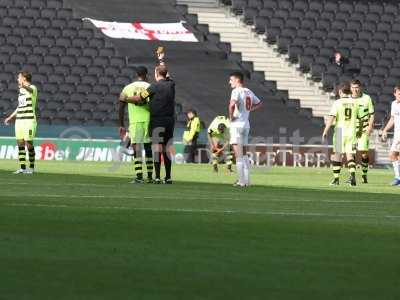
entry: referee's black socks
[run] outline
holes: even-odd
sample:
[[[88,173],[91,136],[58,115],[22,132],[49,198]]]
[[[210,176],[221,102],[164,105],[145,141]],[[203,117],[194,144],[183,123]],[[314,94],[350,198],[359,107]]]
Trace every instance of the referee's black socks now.
[[[170,158],[167,152],[164,151],[163,154],[165,169],[166,174],[165,179],[171,179],[171,167],[172,163]]]
[[[148,179],[152,179],[153,171],[153,155],[152,150],[151,143],[146,143],[144,144],[146,163],[147,173]]]
[[[156,179],[160,179],[161,173],[161,159],[163,158],[165,169],[165,179],[171,179],[171,171],[172,163],[170,157],[169,157],[167,152],[163,151],[164,152],[156,152],[155,154],[156,156],[154,161],[155,177]]]

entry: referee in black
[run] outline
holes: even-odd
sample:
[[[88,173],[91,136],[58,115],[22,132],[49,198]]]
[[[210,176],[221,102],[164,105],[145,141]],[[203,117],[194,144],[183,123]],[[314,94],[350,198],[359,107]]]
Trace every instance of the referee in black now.
[[[155,181],[153,181],[157,184],[163,183],[168,184],[172,184],[171,173],[171,158],[168,149],[169,145],[173,143],[173,136],[175,121],[175,82],[168,77],[168,68],[164,65],[160,65],[155,68],[155,76],[156,82],[152,84],[144,91],[140,95],[126,98],[125,101],[132,103],[140,103],[149,99],[150,115],[150,134],[153,146],[154,155]],[[161,158],[163,158],[165,167],[165,178],[163,182],[160,178]]]

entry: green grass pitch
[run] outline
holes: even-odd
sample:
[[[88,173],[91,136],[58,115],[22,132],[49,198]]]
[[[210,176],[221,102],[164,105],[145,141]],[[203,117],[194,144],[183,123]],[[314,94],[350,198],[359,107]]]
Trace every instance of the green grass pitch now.
[[[65,162],[38,162],[38,171],[34,176],[10,174],[18,165],[13,161],[0,161],[0,299],[191,299],[400,299],[400,189],[388,185],[392,178],[391,170],[371,170],[369,185],[328,187],[332,172],[328,169],[275,168],[256,168],[252,170],[253,188],[238,189],[231,186],[236,174],[226,175],[222,167],[219,175],[212,174],[210,165],[174,165],[174,185],[134,185],[128,183],[132,175],[132,164]],[[347,170],[342,170],[342,183],[347,177]]]

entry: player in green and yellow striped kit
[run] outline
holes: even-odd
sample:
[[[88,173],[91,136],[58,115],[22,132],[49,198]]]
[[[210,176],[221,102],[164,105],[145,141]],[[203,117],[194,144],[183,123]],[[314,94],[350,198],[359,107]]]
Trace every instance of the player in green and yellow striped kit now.
[[[329,118],[323,133],[323,140],[326,140],[330,128],[336,121],[333,140],[333,152],[332,162],[334,178],[330,185],[339,185],[339,177],[342,164],[342,155],[345,154],[347,159],[347,163],[350,174],[350,184],[355,187],[356,181],[355,175],[356,165],[355,161],[356,145],[357,140],[356,136],[357,128],[357,121],[359,113],[359,109],[358,102],[351,98],[351,94],[350,83],[346,82],[339,86],[339,91],[340,99],[336,100],[333,105],[329,114]]]
[[[150,118],[150,114],[148,102],[146,99],[144,102],[135,104],[128,102],[129,129],[129,134],[134,152],[134,165],[136,176],[133,182],[136,183],[144,183],[142,164],[142,144],[145,151],[147,174],[147,182],[152,183],[153,165],[153,158],[149,132]],[[125,107],[127,103],[123,100],[129,97],[136,96],[147,89],[150,85],[147,81],[147,69],[144,67],[138,67],[137,72],[138,80],[126,86],[123,90],[120,96],[119,107],[119,117],[120,133],[125,131],[124,120]]]
[[[373,130],[374,120],[374,106],[371,97],[363,92],[361,86],[361,82],[358,80],[352,80],[351,83],[352,98],[358,102],[359,108],[359,113],[357,127],[357,151],[361,153],[361,159],[362,173],[363,183],[368,183],[367,175],[368,171],[369,163],[369,138]]]
[[[214,172],[218,172],[218,163],[222,156],[225,156],[225,161],[229,172],[232,172],[232,165],[233,155],[230,146],[229,141],[230,139],[229,134],[230,120],[224,116],[217,116],[210,125],[208,129],[208,139],[212,154],[212,163]]]
[[[5,119],[5,124],[8,125],[11,120],[15,118],[15,135],[17,140],[20,169],[14,172],[14,174],[33,174],[35,162],[35,149],[33,143],[36,132],[37,124],[36,115],[36,111],[38,92],[36,86],[32,85],[32,75],[27,72],[23,71],[18,74],[17,80],[19,88],[18,103],[18,107],[10,116]],[[25,146],[28,150],[29,158],[29,169],[26,168],[26,153]]]

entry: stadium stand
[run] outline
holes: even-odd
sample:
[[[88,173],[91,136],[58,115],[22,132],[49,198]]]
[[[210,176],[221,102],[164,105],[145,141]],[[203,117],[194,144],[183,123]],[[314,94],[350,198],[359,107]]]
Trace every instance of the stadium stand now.
[[[154,49],[161,43],[152,41],[114,40],[107,38],[90,24],[81,20],[85,16],[103,20],[155,22],[175,22],[185,18],[189,21],[196,21],[175,7],[175,1],[140,0],[135,2],[134,7],[129,0],[105,1],[50,0],[52,1],[28,0],[14,1],[6,0],[1,2],[2,17],[0,27],[0,58],[4,67],[0,72],[2,95],[0,102],[1,108],[5,112],[13,109],[16,90],[15,75],[22,68],[34,73],[34,82],[38,85],[40,92],[39,116],[41,124],[70,124],[116,126],[115,102],[122,86],[130,81],[136,65],[143,64],[154,68]],[[198,38],[200,43],[183,43],[169,42],[163,43],[167,50],[169,63],[173,77],[177,83],[177,99],[184,105],[177,107],[177,120],[183,124],[183,108],[194,107],[199,111],[204,121],[208,122],[217,115],[226,113],[226,106],[230,91],[227,81],[228,75],[231,71],[241,68],[245,71],[250,69],[236,55],[227,55],[228,45],[222,45],[223,49],[216,46],[214,41],[198,28],[188,25]],[[257,80],[258,72],[250,72],[251,79],[246,84],[265,100],[265,109],[253,116],[253,135],[262,136],[279,136],[281,127],[286,127],[289,135],[299,128],[304,137],[318,136],[320,132],[321,119],[313,118],[308,110],[299,108],[298,100],[288,99],[287,92],[277,90],[275,83]]]
[[[392,99],[393,86],[397,83],[400,74],[399,69],[398,55],[400,31],[400,24],[398,16],[400,5],[398,1],[384,0],[359,1],[308,0],[223,0],[224,5],[229,5],[232,12],[236,15],[241,15],[244,22],[253,26],[253,30],[264,37],[268,44],[277,45],[277,51],[287,55],[291,63],[299,63],[299,67],[302,72],[311,74],[313,80],[322,81],[324,90],[331,91],[338,82],[356,77],[362,81],[366,87],[368,92],[376,102],[376,115],[377,125],[381,126],[388,113]],[[330,60],[335,50],[340,50],[349,60],[349,72],[343,72],[336,66],[331,64]]]

